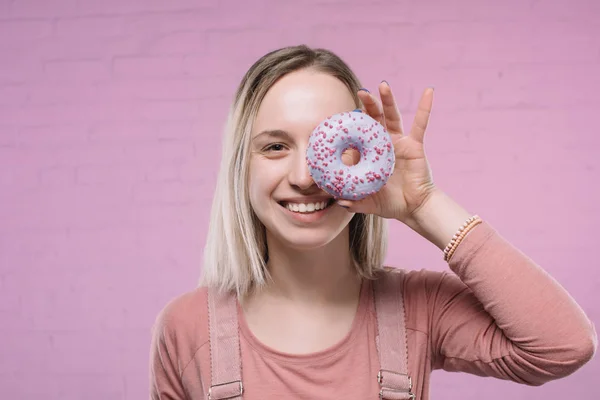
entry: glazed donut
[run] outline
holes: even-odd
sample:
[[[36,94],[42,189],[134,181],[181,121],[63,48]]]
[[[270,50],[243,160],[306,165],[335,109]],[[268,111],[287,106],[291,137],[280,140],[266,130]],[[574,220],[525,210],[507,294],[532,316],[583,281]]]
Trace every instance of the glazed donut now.
[[[390,135],[380,123],[365,113],[355,111],[351,112],[344,112],[330,116],[318,125],[311,134],[306,154],[306,159],[310,173],[317,186],[337,199],[354,200],[359,200],[377,192],[383,187],[394,170],[395,162],[394,150]],[[342,162],[342,153],[349,149],[356,149],[360,155],[360,160],[356,165],[348,166]]]

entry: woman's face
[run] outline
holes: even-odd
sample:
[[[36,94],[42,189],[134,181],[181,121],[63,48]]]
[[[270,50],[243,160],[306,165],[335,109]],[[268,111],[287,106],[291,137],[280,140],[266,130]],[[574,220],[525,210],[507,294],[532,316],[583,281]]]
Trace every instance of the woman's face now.
[[[337,78],[315,70],[305,69],[288,74],[279,80],[267,93],[260,107],[252,130],[250,147],[251,151],[249,179],[249,192],[251,204],[260,221],[265,225],[268,237],[296,249],[307,249],[321,247],[333,240],[347,226],[353,215],[335,203],[330,195],[318,188],[310,175],[305,157],[310,134],[318,124],[330,115],[357,108],[349,89]]]

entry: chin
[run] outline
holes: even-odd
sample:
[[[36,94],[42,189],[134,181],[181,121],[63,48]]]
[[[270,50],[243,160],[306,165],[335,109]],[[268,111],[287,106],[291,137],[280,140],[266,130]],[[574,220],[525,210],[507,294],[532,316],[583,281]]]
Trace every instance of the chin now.
[[[304,232],[298,232],[295,230],[291,230],[285,233],[281,232],[273,232],[273,236],[277,236],[277,240],[281,242],[285,246],[297,250],[314,250],[325,247],[336,239],[340,233],[340,232],[330,230],[326,231],[308,230]]]
[[[346,229],[348,229],[350,221],[354,214],[348,212],[344,209],[335,205],[332,205],[318,215],[304,215],[296,213],[282,207],[275,213],[270,215],[264,222],[268,232],[269,239],[280,243],[282,246],[297,250],[311,250],[321,248],[331,243]]]

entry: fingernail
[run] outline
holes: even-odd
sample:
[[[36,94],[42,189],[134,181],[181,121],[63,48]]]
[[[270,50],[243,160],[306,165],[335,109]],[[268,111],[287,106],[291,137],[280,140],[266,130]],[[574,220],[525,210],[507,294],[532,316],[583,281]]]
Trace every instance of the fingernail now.
[[[358,109],[353,110],[353,112],[358,112],[362,113],[362,110],[357,108]]]
[[[391,87],[387,81],[386,80],[382,80],[381,84],[382,83],[385,83],[386,85]]]
[[[361,91],[367,91],[365,92],[370,93],[370,91],[369,90],[365,88],[361,88],[361,89],[358,90]]]

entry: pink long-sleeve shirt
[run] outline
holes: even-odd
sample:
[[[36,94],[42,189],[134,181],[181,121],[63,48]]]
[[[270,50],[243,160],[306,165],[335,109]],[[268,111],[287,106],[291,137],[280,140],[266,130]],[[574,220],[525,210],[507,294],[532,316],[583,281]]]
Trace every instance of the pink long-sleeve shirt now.
[[[484,222],[471,232],[459,246],[449,265],[452,272],[408,271],[401,287],[405,303],[409,373],[413,380],[413,391],[420,400],[429,399],[429,382],[432,369],[460,371],[483,376],[491,376],[534,386],[571,374],[593,357],[597,347],[597,338],[594,326],[566,291],[536,264],[509,243]],[[379,363],[375,340],[377,325],[370,281],[364,281],[356,316],[348,336],[332,347],[309,355],[293,355],[281,353],[262,344],[252,333],[238,307],[244,400],[317,399],[378,399],[378,388],[376,379]],[[190,400],[205,399],[210,385],[210,362],[206,288],[198,288],[174,299],[160,312],[153,330],[150,371],[151,399]]]

